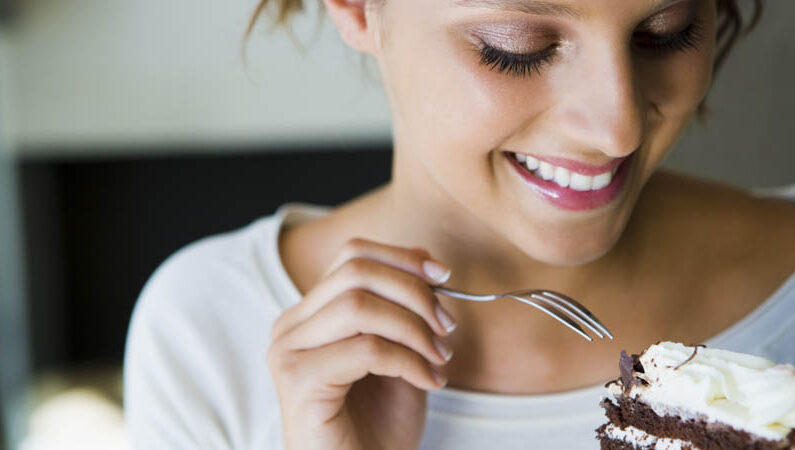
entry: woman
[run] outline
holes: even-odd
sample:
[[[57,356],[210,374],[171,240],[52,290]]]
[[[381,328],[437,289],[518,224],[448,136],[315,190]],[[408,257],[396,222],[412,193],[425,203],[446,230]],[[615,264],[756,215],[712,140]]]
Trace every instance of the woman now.
[[[455,448],[595,448],[594,429],[604,420],[598,404],[603,382],[616,376],[617,355],[623,349],[636,352],[660,339],[699,342],[795,362],[795,237],[795,205],[785,200],[759,197],[734,188],[657,169],[704,100],[717,65],[740,30],[738,6],[731,0],[547,0],[323,0],[345,43],[377,61],[391,108],[395,148],[392,181],[335,209],[292,203],[242,229],[196,242],[165,261],[145,286],[132,321],[126,358],[126,413],[139,448],[378,449]],[[558,290],[584,302],[615,333],[616,340],[589,343],[536,310],[518,302],[473,303],[432,294],[432,285],[484,293],[536,287]],[[297,0],[279,0],[281,21],[300,8]]]

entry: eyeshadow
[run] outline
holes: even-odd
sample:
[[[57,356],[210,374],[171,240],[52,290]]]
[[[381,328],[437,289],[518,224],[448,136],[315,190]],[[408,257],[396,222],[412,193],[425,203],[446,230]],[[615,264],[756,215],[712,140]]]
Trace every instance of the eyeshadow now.
[[[689,0],[680,2],[665,9],[645,20],[642,24],[644,30],[658,34],[670,34],[682,28],[691,22],[697,13],[700,0]]]

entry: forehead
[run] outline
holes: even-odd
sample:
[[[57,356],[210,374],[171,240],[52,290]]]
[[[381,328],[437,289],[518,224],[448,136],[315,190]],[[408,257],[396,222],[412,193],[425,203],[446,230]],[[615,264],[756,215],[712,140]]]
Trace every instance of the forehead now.
[[[561,3],[556,3],[548,1],[532,0],[455,0],[455,4],[461,7],[480,8],[515,11],[538,15],[566,15],[577,18],[582,17],[582,12],[576,7]]]
[[[617,3],[611,2],[588,0],[454,0],[455,6],[470,8],[478,8],[520,12],[533,15],[556,16],[566,16],[577,19],[588,18],[589,10],[599,3]],[[685,0],[645,0],[641,1],[629,0],[636,4],[641,4],[646,7],[652,12],[664,9],[674,3],[678,3]],[[619,4],[628,0],[619,0]],[[603,6],[613,6],[607,4]],[[614,6],[622,6],[618,4]]]

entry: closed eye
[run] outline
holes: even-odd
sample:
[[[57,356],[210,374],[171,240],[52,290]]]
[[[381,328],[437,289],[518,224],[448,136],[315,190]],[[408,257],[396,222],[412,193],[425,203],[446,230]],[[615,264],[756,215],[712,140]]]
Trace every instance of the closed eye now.
[[[481,59],[481,63],[501,73],[506,73],[513,76],[522,77],[530,76],[534,72],[540,74],[543,65],[550,62],[556,54],[557,44],[552,45],[539,52],[520,54],[503,51],[495,48],[483,42],[480,49]]]
[[[557,53],[558,44],[553,44],[538,52],[528,53],[514,53],[500,50],[482,41],[479,49],[480,63],[499,73],[503,73],[520,78],[531,77],[534,73],[540,75],[543,67],[552,61]],[[697,44],[703,36],[703,25],[697,17],[684,29],[675,33],[664,35],[643,31],[636,32],[633,36],[633,44],[638,50],[649,52],[655,56],[662,57],[675,53],[697,48]]]

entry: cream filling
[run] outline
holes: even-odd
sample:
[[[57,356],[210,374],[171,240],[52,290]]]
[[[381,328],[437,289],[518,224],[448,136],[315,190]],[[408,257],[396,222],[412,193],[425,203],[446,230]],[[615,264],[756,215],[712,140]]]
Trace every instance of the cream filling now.
[[[658,437],[635,427],[629,426],[622,429],[613,424],[609,424],[605,430],[605,435],[614,440],[618,440],[644,448],[652,448],[656,450],[681,450],[688,446],[695,450],[700,450],[690,442],[677,439]]]
[[[538,178],[548,181],[553,181],[560,186],[566,188],[579,191],[586,191],[603,189],[611,183],[617,169],[593,176],[585,175],[539,160],[533,156],[516,153],[512,153],[514,158]]]

